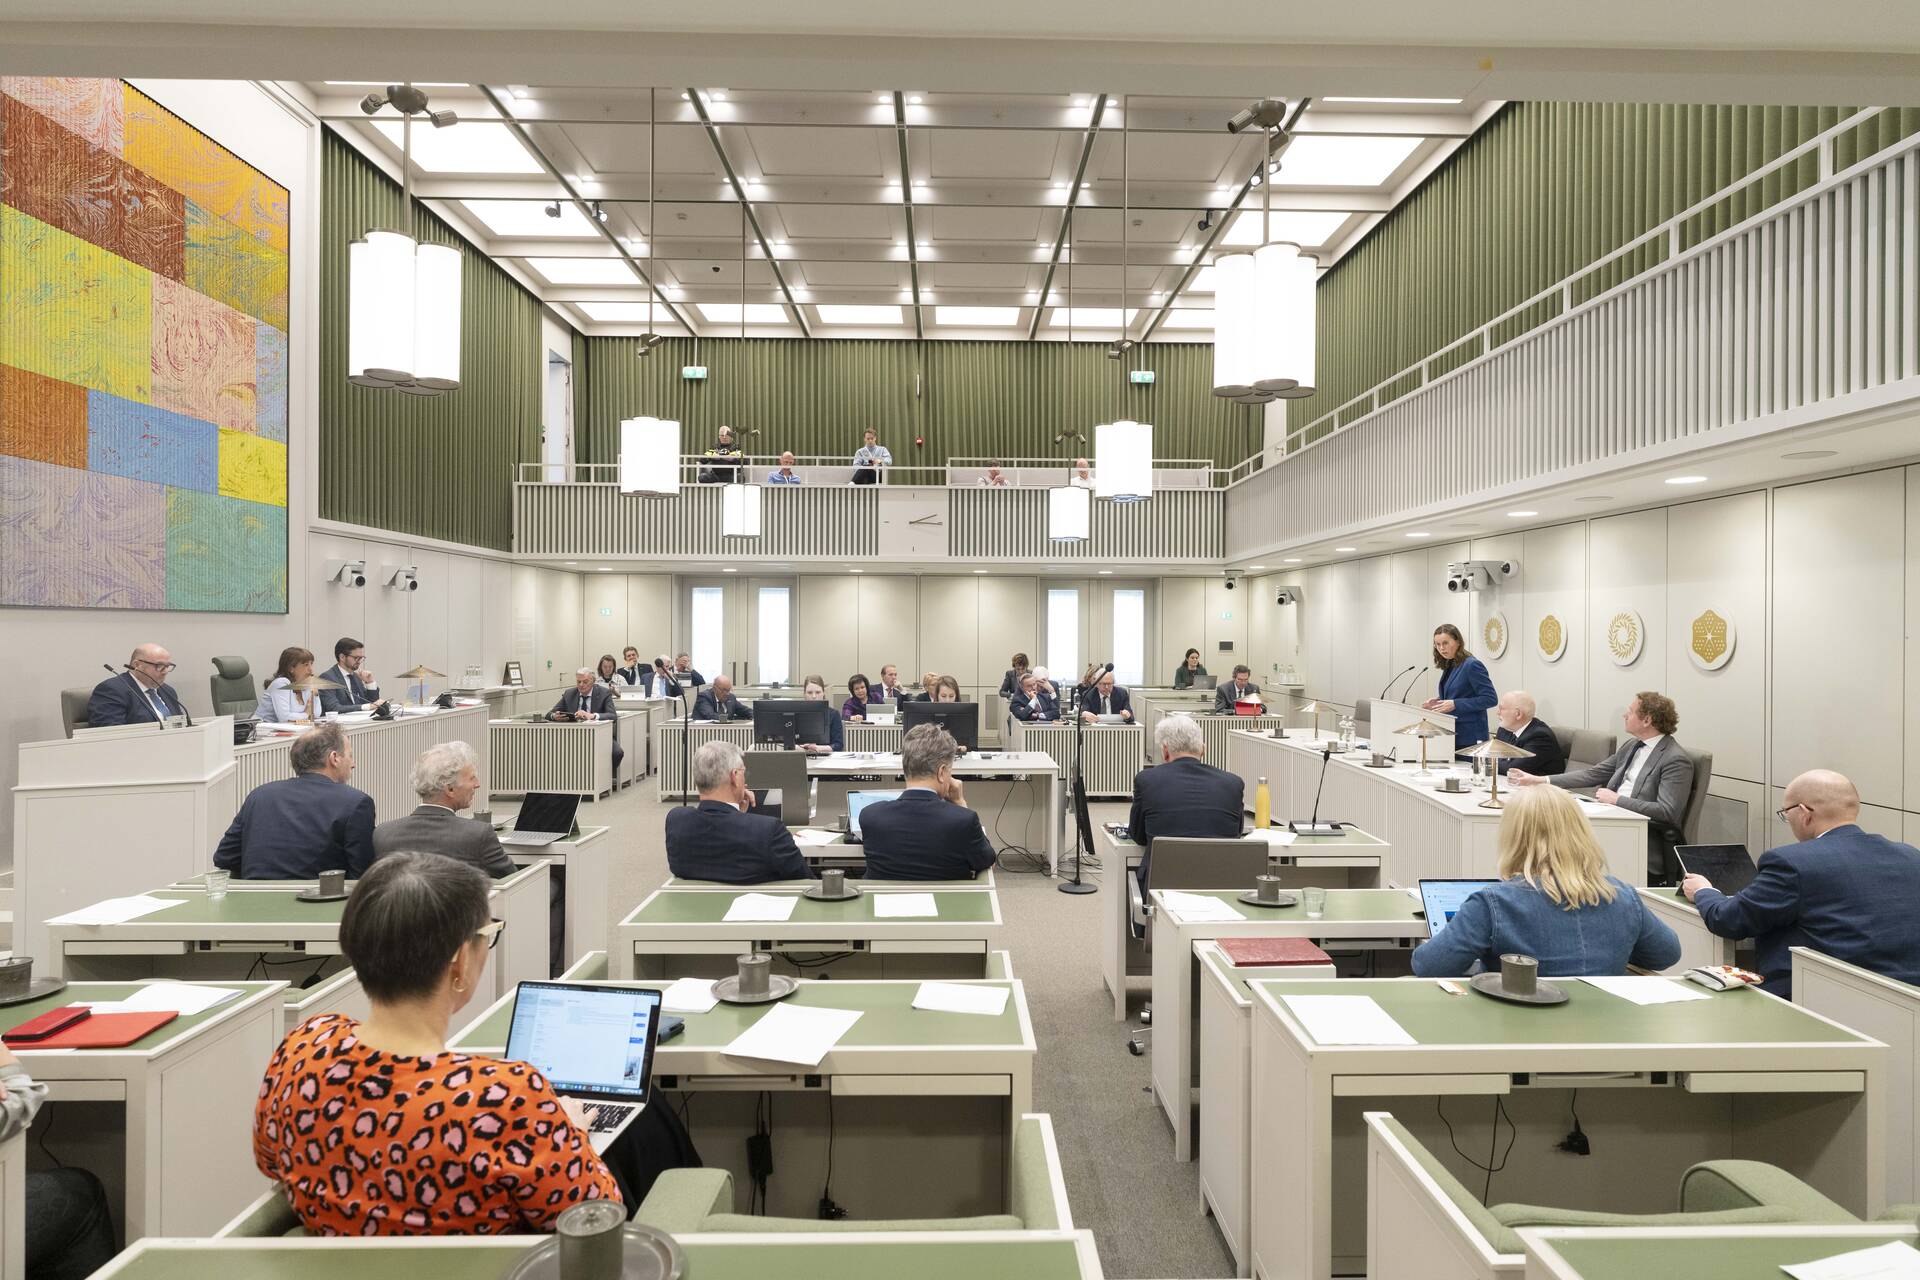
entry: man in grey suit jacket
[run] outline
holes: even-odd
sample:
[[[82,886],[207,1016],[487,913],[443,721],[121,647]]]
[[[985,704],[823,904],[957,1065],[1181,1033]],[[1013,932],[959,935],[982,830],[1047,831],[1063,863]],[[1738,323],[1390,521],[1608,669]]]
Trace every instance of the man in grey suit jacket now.
[[[1260,686],[1252,682],[1250,668],[1244,664],[1234,666],[1231,682],[1217,686],[1213,710],[1214,714],[1234,714],[1236,702],[1247,699],[1260,700]]]
[[[586,722],[605,719],[613,721],[612,767],[616,777],[624,752],[618,737],[618,721],[611,689],[595,683],[596,673],[593,668],[583,667],[576,670],[576,687],[563,693],[547,716],[548,720]]]
[[[1592,799],[1642,814],[1649,819],[1647,883],[1652,886],[1677,883],[1681,871],[1672,848],[1683,839],[1681,829],[1694,782],[1694,762],[1672,736],[1678,725],[1677,711],[1672,699],[1653,691],[1641,691],[1628,705],[1622,721],[1629,740],[1605,762],[1543,778],[1515,768],[1508,771],[1509,782],[1521,786],[1548,782],[1566,789],[1597,787]]]

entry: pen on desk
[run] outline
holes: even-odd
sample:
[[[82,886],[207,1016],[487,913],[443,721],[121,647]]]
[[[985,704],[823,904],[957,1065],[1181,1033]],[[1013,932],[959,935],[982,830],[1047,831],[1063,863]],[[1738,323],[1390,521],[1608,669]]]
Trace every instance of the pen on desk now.
[[[1453,979],[1440,978],[1435,980],[1438,987],[1449,994],[1458,996],[1466,994],[1466,989]]]

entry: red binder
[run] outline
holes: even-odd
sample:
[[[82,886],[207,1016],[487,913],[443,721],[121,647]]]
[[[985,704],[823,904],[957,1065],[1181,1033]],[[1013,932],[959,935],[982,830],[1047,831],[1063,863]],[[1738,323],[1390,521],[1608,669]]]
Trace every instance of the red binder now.
[[[177,1018],[179,1013],[172,1011],[95,1014],[45,1039],[20,1044],[14,1047],[25,1050],[80,1048],[117,1048],[129,1045]]]
[[[1330,956],[1309,939],[1298,937],[1235,937],[1218,940],[1219,948],[1236,967],[1277,967],[1301,965],[1326,965],[1332,963]]]

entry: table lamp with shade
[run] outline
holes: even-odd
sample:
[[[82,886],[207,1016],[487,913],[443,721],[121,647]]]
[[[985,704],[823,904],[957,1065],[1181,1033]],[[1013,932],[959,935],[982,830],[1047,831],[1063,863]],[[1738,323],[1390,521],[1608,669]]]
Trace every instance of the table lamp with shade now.
[[[315,700],[320,691],[341,691],[347,689],[346,685],[315,675],[310,675],[301,680],[290,682],[289,687],[303,694],[303,705],[305,716],[301,723],[313,723],[315,719]]]
[[[1515,759],[1531,758],[1536,754],[1496,738],[1487,740],[1473,747],[1456,751],[1457,756],[1487,761],[1491,782],[1491,792],[1489,798],[1481,802],[1479,807],[1497,809],[1504,808],[1504,801],[1500,798],[1498,786],[1499,761]]]
[[[426,690],[425,680],[429,678],[444,678],[444,674],[421,665],[417,665],[410,670],[400,673],[403,679],[420,682],[417,687],[416,705],[425,706]]]
[[[1444,728],[1429,720],[1419,719],[1408,724],[1393,732],[1399,735],[1417,737],[1420,741],[1420,769],[1410,776],[1417,778],[1429,778],[1433,776],[1428,766],[1427,753],[1427,744],[1430,739],[1441,737],[1453,737],[1453,730]]]

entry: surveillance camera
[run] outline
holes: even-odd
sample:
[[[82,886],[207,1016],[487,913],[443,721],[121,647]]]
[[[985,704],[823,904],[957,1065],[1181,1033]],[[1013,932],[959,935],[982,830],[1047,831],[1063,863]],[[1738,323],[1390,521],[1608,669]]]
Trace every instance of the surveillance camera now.
[[[1250,106],[1234,114],[1228,121],[1226,126],[1228,133],[1236,135],[1253,126],[1256,120],[1256,113],[1254,108]]]
[[[1209,209],[1204,211],[1197,224],[1197,229],[1203,232],[1210,230],[1212,225],[1213,210]]]
[[[558,219],[563,215],[559,201],[555,200],[542,208],[547,217],[554,219]]]
[[[385,585],[397,590],[414,591],[418,590],[417,567],[412,565],[398,566],[389,565],[383,567]]]
[[[364,561],[329,560],[326,565],[328,582],[352,588],[363,588],[366,584]]]
[[[386,98],[378,93],[369,93],[361,101],[359,105],[364,114],[373,115],[386,105]]]
[[[1225,580],[1224,586],[1226,590],[1230,591],[1235,590],[1237,584],[1235,579],[1230,577]]]
[[[1300,603],[1303,598],[1302,589],[1297,585],[1288,584],[1278,588],[1275,601],[1276,605],[1283,606],[1288,606]]]
[[[1461,576],[1456,575],[1448,577],[1446,584],[1448,592],[1458,593],[1470,589],[1471,585],[1470,580]]]

